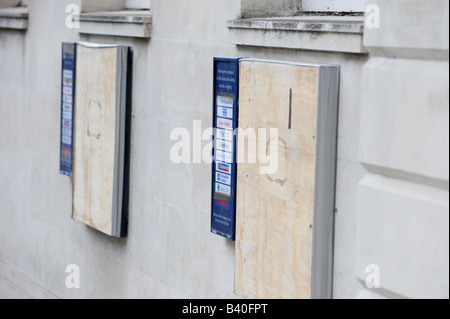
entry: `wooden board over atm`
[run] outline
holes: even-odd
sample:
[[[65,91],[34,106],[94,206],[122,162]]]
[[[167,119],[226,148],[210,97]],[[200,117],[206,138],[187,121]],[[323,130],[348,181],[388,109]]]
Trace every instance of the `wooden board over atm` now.
[[[334,170],[329,171],[319,157],[325,155],[318,149],[327,143],[331,152],[325,164],[331,167],[335,161],[336,123],[327,130],[323,130],[324,113],[332,109],[330,123],[337,121],[337,86],[329,91],[338,81],[338,67],[327,68],[317,65],[284,63],[255,60],[240,60],[240,70],[239,148],[238,162],[236,246],[236,274],[235,285],[236,293],[246,298],[312,298],[312,293],[314,232],[319,230],[315,226],[315,220],[320,223],[320,215],[326,215],[331,218],[334,204]],[[256,131],[257,143],[256,164],[248,160],[252,155],[251,131]],[[325,211],[319,211],[317,202],[321,196],[327,196]],[[328,171],[325,179],[320,178],[321,170]],[[334,94],[333,102],[329,102],[330,91]],[[324,180],[333,186],[323,188]]]

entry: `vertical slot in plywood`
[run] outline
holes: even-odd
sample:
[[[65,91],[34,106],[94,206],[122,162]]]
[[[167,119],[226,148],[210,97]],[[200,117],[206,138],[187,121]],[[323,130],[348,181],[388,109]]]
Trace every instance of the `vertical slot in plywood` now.
[[[313,223],[314,218],[318,107],[319,87],[319,67],[243,60],[240,65],[240,105],[239,126],[241,130],[239,137],[239,159],[246,158],[245,163],[239,162],[238,171],[236,243],[236,274],[235,287],[236,293],[246,298],[311,298],[311,278]],[[252,158],[252,154],[242,154],[242,150],[252,150],[250,134],[241,133],[252,129],[256,132],[257,140],[256,164],[249,162],[247,158]]]

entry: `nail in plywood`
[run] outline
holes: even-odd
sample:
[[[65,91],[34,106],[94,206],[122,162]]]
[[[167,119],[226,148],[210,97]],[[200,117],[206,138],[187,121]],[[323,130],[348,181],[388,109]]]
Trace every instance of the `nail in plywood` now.
[[[256,163],[240,162],[238,168],[235,289],[236,293],[246,298],[312,298],[313,235],[318,189],[317,179],[318,165],[318,125],[321,114],[318,109],[329,107],[324,102],[330,91],[320,87],[322,73],[320,67],[315,65],[300,65],[262,61],[242,60],[240,66],[240,95],[239,126],[241,130],[254,129],[267,129],[267,134],[258,134],[258,154]],[[243,150],[242,146],[250,143],[247,135],[241,134],[239,138],[239,151]],[[329,182],[334,184],[334,176],[329,176]],[[270,129],[275,130],[276,134],[269,134]],[[336,121],[336,112],[330,112],[334,117]],[[267,169],[268,164],[276,169]],[[335,147],[332,141],[329,147]]]
[[[126,88],[127,59],[122,56],[128,49],[116,46],[96,46],[77,44],[77,82],[75,98],[74,155],[73,182],[74,186],[73,195],[73,218],[82,222],[108,235],[120,237],[122,233],[122,206],[124,163]]]

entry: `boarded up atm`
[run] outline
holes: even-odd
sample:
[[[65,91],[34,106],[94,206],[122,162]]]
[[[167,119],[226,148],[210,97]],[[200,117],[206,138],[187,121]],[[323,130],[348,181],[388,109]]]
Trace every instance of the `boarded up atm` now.
[[[62,72],[66,74],[73,74],[73,98],[71,108],[64,101],[68,99],[63,96],[63,115],[72,119],[72,133],[68,130],[64,130],[64,118],[62,140],[73,144],[73,154],[71,158],[73,171],[68,170],[63,173],[73,177],[73,208],[72,217],[108,235],[116,237],[123,237],[126,233],[126,220],[128,205],[128,170],[130,123],[130,100],[131,48],[126,46],[114,45],[103,45],[87,43],[73,43],[75,55],[63,55],[63,65],[73,65],[73,72]],[[74,58],[72,64],[64,63],[64,57]],[[63,83],[63,94],[67,92],[67,87]],[[63,134],[73,135],[72,141]],[[71,46],[65,43],[62,50],[66,48]],[[63,166],[70,169],[70,164]],[[66,115],[70,111],[71,115]]]
[[[331,298],[335,186],[336,148],[339,80],[339,67],[335,66],[242,59],[240,63],[239,90],[239,147],[237,184],[235,289],[237,294],[246,298]],[[256,135],[258,153],[252,157],[251,138],[253,129]],[[275,171],[268,166],[276,167]],[[265,134],[258,134],[265,130]]]

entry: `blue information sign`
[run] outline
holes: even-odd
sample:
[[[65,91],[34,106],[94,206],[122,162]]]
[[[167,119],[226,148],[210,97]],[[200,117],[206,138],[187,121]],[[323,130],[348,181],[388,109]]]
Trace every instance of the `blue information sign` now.
[[[76,43],[62,43],[62,72],[61,91],[62,89],[61,98],[61,138],[60,161],[60,173],[72,177],[73,134],[75,89],[76,50]]]
[[[222,236],[231,240],[235,240],[236,210],[237,158],[237,138],[235,133],[238,126],[239,59],[219,58],[214,58],[214,88],[213,115],[214,139],[214,160],[212,170],[212,197],[211,230],[214,234]]]

